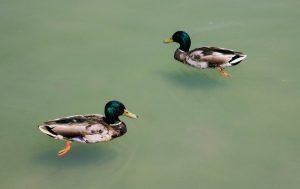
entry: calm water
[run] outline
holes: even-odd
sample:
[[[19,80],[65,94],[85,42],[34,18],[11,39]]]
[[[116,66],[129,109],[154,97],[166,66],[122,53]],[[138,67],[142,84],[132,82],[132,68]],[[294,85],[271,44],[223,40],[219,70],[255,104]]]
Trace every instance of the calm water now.
[[[299,108],[300,102],[299,23],[299,1],[293,0],[282,1],[278,0],[230,0],[226,1],[196,0],[179,1],[143,0],[70,1],[66,0],[43,1],[37,0],[18,1],[14,0],[0,0],[0,7],[0,58],[0,103],[1,130],[0,188],[55,188],[156,189],[180,189],[184,188],[199,189],[297,189],[300,183],[300,147]],[[123,102],[128,109],[140,116],[137,120],[121,117],[128,124],[128,134],[111,142],[91,145],[74,144],[71,153],[60,159],[55,153],[64,146],[64,142],[54,140],[39,132],[36,126],[43,121],[62,116],[85,113],[103,113],[104,104],[111,99],[117,99]],[[177,30],[186,30],[192,38],[192,48],[203,46],[217,46],[235,49],[246,53],[248,57],[243,63],[226,70],[234,76],[229,79],[223,78],[214,70],[196,70],[176,62],[172,56],[178,44],[163,45],[162,40]]]

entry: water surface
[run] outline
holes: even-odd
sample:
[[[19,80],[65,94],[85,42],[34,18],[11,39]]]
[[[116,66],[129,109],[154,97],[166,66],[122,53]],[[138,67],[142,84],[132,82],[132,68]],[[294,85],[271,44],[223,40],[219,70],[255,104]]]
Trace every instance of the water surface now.
[[[1,57],[0,68],[1,135],[0,188],[99,188],[114,189],[157,188],[254,189],[294,189],[299,187],[300,168],[299,133],[299,107],[300,83],[298,54],[299,30],[299,2],[294,0],[282,1],[235,0],[221,1],[198,0],[178,1],[139,0],[73,1],[2,0],[0,4],[1,38],[0,53]],[[123,102],[128,109],[140,116],[137,120],[122,118],[128,126],[128,134],[108,143],[90,145],[74,144],[71,153],[60,159],[55,153],[64,146],[64,142],[54,140],[39,132],[36,126],[45,120],[74,114],[101,113],[106,102],[112,99],[117,99]],[[192,48],[203,46],[214,46],[225,47],[245,52],[249,57],[240,65],[227,69],[234,77],[227,79],[222,77],[214,70],[196,70],[176,62],[172,56],[178,44],[163,45],[162,40],[177,30],[186,30],[192,38]]]

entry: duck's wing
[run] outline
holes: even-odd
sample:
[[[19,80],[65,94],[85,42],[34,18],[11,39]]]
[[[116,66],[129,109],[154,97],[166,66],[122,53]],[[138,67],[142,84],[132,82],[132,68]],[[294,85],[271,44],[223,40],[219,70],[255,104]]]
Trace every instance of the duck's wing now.
[[[57,124],[66,125],[70,125],[84,123],[88,123],[101,122],[105,123],[104,120],[104,116],[100,114],[89,114],[85,115],[76,115],[65,117],[59,118],[52,120],[46,121],[45,124],[50,125]]]
[[[77,115],[66,117],[56,119],[45,122],[44,125],[39,126],[39,129],[44,133],[52,137],[60,139],[76,139],[81,140],[84,136],[89,135],[97,134],[97,132],[102,132],[106,130],[108,130],[108,124],[106,124],[104,120],[104,116],[103,116],[99,114],[90,114],[86,115]],[[63,138],[58,138],[61,137]]]
[[[193,64],[196,65],[200,63],[207,63],[209,68],[210,67],[216,67],[222,64],[229,63],[234,63],[234,61],[240,61],[240,59],[244,59],[244,57],[243,53],[228,49],[216,47],[200,47],[202,48],[197,48],[189,52],[187,56],[186,60],[189,64]]]
[[[215,47],[207,47],[205,48],[207,52],[211,53],[215,52],[216,53],[220,53],[224,55],[231,55],[244,54],[241,52],[235,51],[230,49]]]
[[[238,64],[247,57],[247,55],[241,52],[232,50],[230,49],[221,48],[215,47],[211,47],[214,51],[215,52],[221,53],[227,60],[227,63],[231,64],[229,65],[234,65]]]

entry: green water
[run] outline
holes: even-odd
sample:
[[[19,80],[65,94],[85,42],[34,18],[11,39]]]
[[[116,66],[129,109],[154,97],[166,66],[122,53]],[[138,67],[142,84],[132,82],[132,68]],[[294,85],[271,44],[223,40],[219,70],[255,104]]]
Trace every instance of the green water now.
[[[33,188],[48,188],[163,189],[283,189],[297,189],[300,183],[300,158],[299,97],[300,93],[299,30],[299,1],[293,0],[239,0],[216,1],[208,0],[165,1],[157,0],[110,0],[102,1],[56,0],[52,1],[30,0],[0,0],[0,104],[1,128],[0,188],[10,189]],[[112,99],[117,99],[123,102],[129,110],[141,116],[136,120],[121,117],[128,127],[128,134],[111,142],[90,145],[74,144],[70,153],[60,159],[55,153],[65,145],[62,141],[57,141],[39,132],[36,126],[45,120],[74,114],[101,113],[106,102]],[[185,30],[190,34],[193,48],[207,45],[231,48],[246,53],[248,58],[237,66],[227,69],[234,77],[227,79],[222,77],[214,70],[197,70],[181,64],[173,59],[173,54],[178,44],[162,44],[163,39],[177,30]]]

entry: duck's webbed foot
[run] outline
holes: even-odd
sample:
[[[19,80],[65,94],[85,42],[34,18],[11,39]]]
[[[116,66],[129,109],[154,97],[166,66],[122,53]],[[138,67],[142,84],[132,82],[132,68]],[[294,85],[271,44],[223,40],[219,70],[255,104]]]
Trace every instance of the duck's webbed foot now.
[[[216,67],[217,71],[219,71],[222,76],[225,77],[230,77],[232,76],[223,69],[225,68],[220,67]]]
[[[66,144],[65,148],[61,150],[57,153],[58,156],[62,156],[66,154],[70,151],[71,147],[71,141],[67,141]]]

